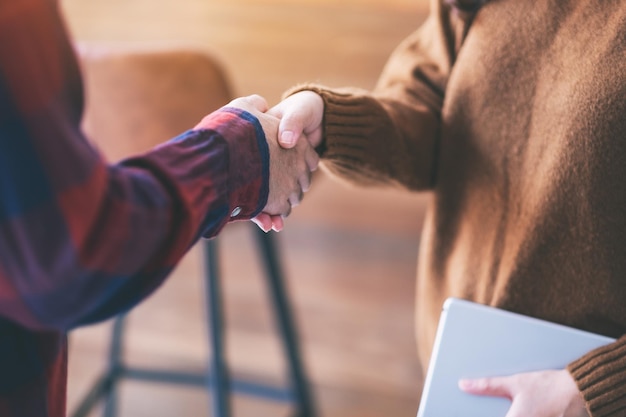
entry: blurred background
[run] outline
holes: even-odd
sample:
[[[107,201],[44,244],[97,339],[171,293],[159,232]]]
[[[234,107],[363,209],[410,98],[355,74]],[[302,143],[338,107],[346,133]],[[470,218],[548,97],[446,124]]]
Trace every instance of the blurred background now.
[[[312,189],[288,219],[285,230],[277,236],[305,361],[320,417],[415,416],[421,388],[421,371],[417,362],[413,327],[414,285],[419,235],[428,196],[387,189],[358,189],[316,173]],[[262,94],[272,105],[287,88],[302,82],[314,81],[335,87],[347,85],[371,89],[392,49],[424,20],[429,8],[425,0],[60,0],[71,33],[80,47],[89,50],[125,50],[192,49],[210,54],[223,66],[235,95]],[[233,373],[279,384],[285,381],[285,363],[274,324],[250,223],[237,223],[227,226],[220,238],[229,367]],[[125,357],[131,364],[187,370],[201,370],[209,359],[199,250],[192,249],[166,284],[130,315]],[[200,389],[134,382],[122,383],[120,416],[144,417],[209,415],[210,398]],[[76,330],[70,337],[69,411],[86,392],[106,363],[110,322]],[[233,402],[235,416],[289,416],[290,406],[237,395]]]

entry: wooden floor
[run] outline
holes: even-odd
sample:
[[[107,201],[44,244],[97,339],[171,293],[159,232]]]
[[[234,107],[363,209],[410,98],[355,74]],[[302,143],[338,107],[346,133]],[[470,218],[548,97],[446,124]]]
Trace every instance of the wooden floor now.
[[[413,327],[414,278],[422,215],[428,197],[391,190],[367,190],[350,188],[319,174],[303,203],[288,220],[286,230],[278,235],[282,258],[299,327],[306,362],[321,417],[415,416],[421,385],[421,372],[416,360]],[[370,89],[393,47],[425,18],[426,8],[424,0],[221,0],[61,0],[74,38],[89,48],[198,48],[214,54],[226,66],[237,95],[259,93],[274,103],[286,88],[303,81],[317,81],[333,86],[352,85]],[[232,372],[279,384],[284,381],[284,364],[274,330],[263,279],[251,234],[251,223],[230,224],[219,238],[227,313],[228,357]],[[199,253],[194,248],[160,290],[131,314],[126,356],[132,364],[188,370],[202,368],[210,354],[207,348]],[[202,390],[128,382],[123,385],[121,415],[130,417],[191,416],[208,415],[210,399]],[[105,362],[109,323],[78,330],[71,335],[69,402],[70,410],[89,387]],[[289,407],[238,396],[234,400],[235,416],[289,416]]]

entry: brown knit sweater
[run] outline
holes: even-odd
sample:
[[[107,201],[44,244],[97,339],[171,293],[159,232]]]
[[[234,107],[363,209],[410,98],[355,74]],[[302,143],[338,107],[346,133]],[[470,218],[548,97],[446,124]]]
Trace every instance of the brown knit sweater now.
[[[455,296],[619,338],[617,342],[583,357],[569,365],[593,417],[626,416],[626,269],[626,5],[626,0],[492,0],[474,15],[452,10],[438,0],[431,0],[431,15],[420,29],[397,48],[388,63],[375,90],[331,89],[316,85],[299,86],[291,92],[309,88],[321,94],[325,103],[323,158],[326,170],[360,184],[390,184],[433,193],[421,243],[417,289],[417,333],[420,357],[425,366],[429,359],[442,303],[447,296]]]

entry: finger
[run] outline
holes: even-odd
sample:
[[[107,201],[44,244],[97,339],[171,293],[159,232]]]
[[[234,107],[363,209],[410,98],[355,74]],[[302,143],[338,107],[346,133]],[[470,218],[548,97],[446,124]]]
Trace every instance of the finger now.
[[[290,196],[286,196],[285,200],[279,201],[274,201],[273,203],[269,204],[264,207],[263,212],[267,214],[272,217],[277,216],[287,217],[291,212],[291,207]]]
[[[289,198],[289,202],[292,208],[298,206],[302,200],[303,198],[304,191],[300,188],[297,192],[292,193]]]
[[[272,228],[275,232],[279,232],[283,230],[284,226],[284,219],[280,216],[272,216]]]
[[[273,228],[273,217],[266,213],[260,213],[260,214],[250,220],[254,223],[262,230],[267,233],[268,232]]]
[[[292,206],[290,201],[287,201],[286,204],[286,209],[282,211],[284,213],[281,215],[283,218],[283,219],[288,217],[291,213],[292,209]]]
[[[311,147],[310,147],[306,150],[305,155],[305,160],[308,167],[310,171],[315,171],[318,167],[320,158],[316,151]]]
[[[302,191],[306,192],[309,191],[311,184],[312,173],[308,170],[307,172],[300,176],[298,180],[298,182],[302,190]]]
[[[304,132],[307,133],[309,142],[310,142],[313,147],[316,147],[320,145],[322,141],[322,130],[320,129],[316,129],[312,132]]]
[[[460,389],[468,394],[487,396],[504,397],[511,399],[513,398],[510,378],[504,377],[497,377],[495,378],[465,379],[460,380],[458,384]]]

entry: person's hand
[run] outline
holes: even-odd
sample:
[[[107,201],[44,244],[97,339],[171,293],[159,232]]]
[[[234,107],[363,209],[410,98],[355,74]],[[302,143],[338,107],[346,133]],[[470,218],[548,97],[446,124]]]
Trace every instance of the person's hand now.
[[[460,389],[470,394],[487,396],[504,397],[510,399],[512,403],[506,417],[589,417],[581,394],[574,380],[567,370],[550,370],[526,373],[504,377],[484,378],[472,380],[459,380]]]
[[[303,193],[309,190],[311,181],[311,174],[317,167],[319,159],[315,151],[307,141],[302,141],[292,149],[281,149],[274,136],[274,140],[267,138],[270,150],[270,193],[267,204],[261,213],[251,220],[266,232],[273,230],[279,232],[284,228],[284,218],[290,214],[292,208],[298,205],[303,197]]]
[[[280,123],[278,135],[278,142],[283,148],[288,149],[299,146],[300,142],[307,142],[314,148],[318,146],[322,140],[322,123],[324,108],[324,104],[322,99],[318,94],[311,91],[303,91],[290,96],[269,110],[267,113],[280,119]],[[284,225],[282,216],[272,216],[264,211],[252,220],[263,230],[267,232],[271,229],[278,231],[282,230]],[[304,136],[308,141],[299,140]]]
[[[270,175],[268,200],[263,212],[251,220],[265,231],[272,229],[279,231],[283,228],[283,218],[289,215],[292,208],[299,204],[305,191],[309,191],[311,172],[316,169],[319,159],[313,148],[306,140],[289,150],[282,149],[278,144],[277,139],[279,121],[277,117],[264,113],[269,109],[265,99],[257,95],[250,96],[238,98],[230,102],[227,107],[239,108],[252,114],[258,119],[262,126],[268,143],[270,158]]]
[[[306,138],[313,148],[317,147],[323,139],[322,124],[324,112],[324,103],[320,95],[312,91],[301,91],[288,97],[268,111],[268,113],[279,118],[280,122],[278,138],[281,146],[285,148],[291,148],[297,145],[302,135]]]
[[[270,195],[268,199],[268,203],[261,214],[270,215],[272,222],[271,228],[276,231],[280,231],[283,226],[283,218],[289,215],[292,208],[298,205],[303,197],[303,193],[309,190],[311,182],[311,173],[317,168],[319,157],[311,145],[306,141],[301,141],[291,149],[284,149],[280,147],[275,137],[267,139],[270,149]],[[263,224],[263,215],[252,220],[265,231],[269,230],[267,223]]]

